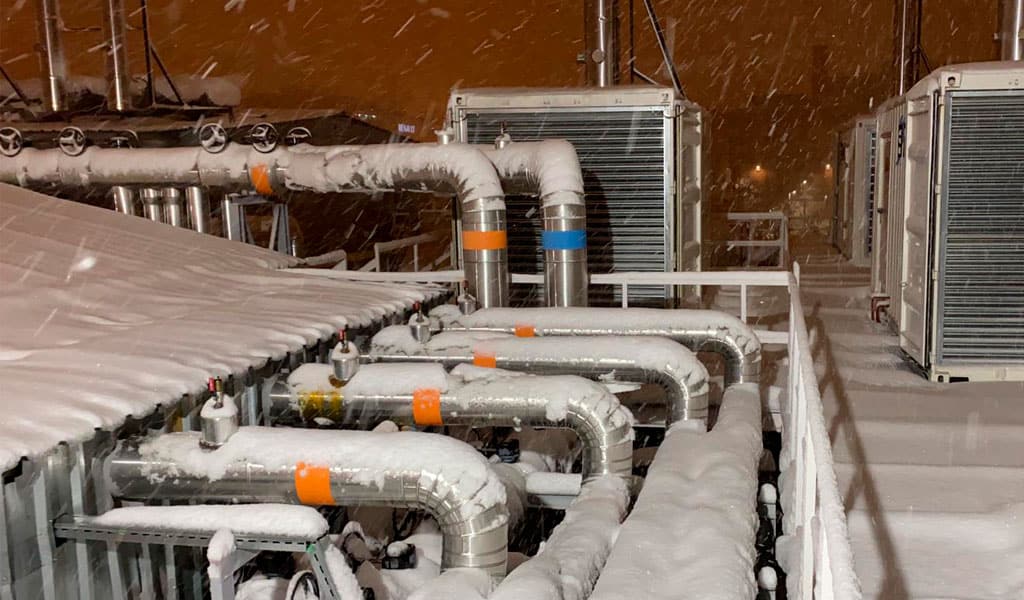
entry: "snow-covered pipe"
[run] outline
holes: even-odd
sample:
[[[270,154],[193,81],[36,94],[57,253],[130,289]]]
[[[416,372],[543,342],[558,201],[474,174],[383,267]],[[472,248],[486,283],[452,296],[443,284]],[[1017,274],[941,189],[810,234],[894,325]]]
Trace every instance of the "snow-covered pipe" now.
[[[538,377],[513,373],[495,372],[490,376],[456,386],[439,365],[366,364],[344,387],[330,383],[330,366],[309,364],[299,367],[288,383],[275,385],[270,396],[274,412],[297,411],[306,418],[327,418],[340,425],[372,426],[387,419],[402,424],[425,426],[449,425],[531,427],[572,429],[580,439],[583,449],[582,468],[585,481],[608,474],[629,478],[632,472],[632,414],[604,387],[587,379],[571,376]]]
[[[467,144],[443,144],[391,144],[327,147],[299,146],[282,148],[263,154],[243,145],[229,144],[221,153],[210,153],[199,147],[159,148],[87,148],[80,156],[69,156],[56,149],[27,148],[14,157],[0,157],[0,181],[22,185],[55,184],[67,186],[120,185],[199,186],[233,189],[252,189],[263,195],[285,190],[300,190],[324,193],[405,190],[456,194],[461,205],[463,264],[470,291],[480,307],[505,306],[508,302],[509,282],[504,194],[493,164],[481,151]]]
[[[490,596],[488,600],[519,600],[527,598],[553,598],[582,600],[588,597],[615,542],[619,526],[626,514],[630,499],[629,491],[622,481],[614,478],[603,478],[585,484],[580,494],[567,509],[563,520],[552,532],[538,554],[515,568]],[[639,560],[652,560],[651,556],[643,556]],[[634,579],[632,583],[635,587],[638,582]]]
[[[582,173],[576,152],[572,144],[564,140],[546,140],[537,142],[514,142],[499,148],[479,146],[495,166],[506,194],[539,196],[543,226],[542,239],[545,261],[545,279],[544,292],[547,306],[587,306],[589,281],[587,263],[586,226],[586,213]]]
[[[694,352],[708,352],[721,354],[726,365],[725,384],[760,381],[761,345],[754,331],[736,317],[721,312],[707,310],[622,308],[493,308],[468,315],[454,314],[454,310],[438,311],[434,315],[446,330],[462,330],[513,333],[520,336],[641,336],[665,337],[681,344]]]
[[[371,505],[411,508],[426,511],[436,520],[443,534],[442,569],[466,567],[482,569],[498,580],[506,574],[508,516],[504,486],[484,458],[468,445],[445,436],[416,432],[379,433],[356,431],[331,431],[285,428],[243,427],[217,450],[200,449],[198,432],[173,433],[122,442],[105,461],[107,485],[115,497],[142,501],[187,500],[206,502],[279,503],[346,506]]]
[[[392,326],[382,330],[372,340],[370,353],[364,357],[365,361],[386,363],[405,362],[437,362],[449,368],[459,364],[472,364],[540,375],[575,375],[596,379],[613,376],[618,380],[656,384],[665,391],[667,408],[667,427],[681,420],[706,420],[708,412],[708,373],[704,366],[690,350],[670,340],[651,337],[596,336],[570,340],[563,337],[497,337],[487,332],[442,332],[423,345],[414,339],[406,327]]]
[[[43,103],[46,111],[53,113],[65,111],[68,71],[62,41],[62,26],[59,0],[37,0],[37,6],[40,61],[43,76],[42,85],[44,96]]]
[[[621,527],[590,600],[618,600],[638,595],[646,599],[665,600],[680,598],[754,598],[757,592],[754,580],[758,464],[763,450],[761,426],[761,406],[758,385],[738,384],[726,390],[716,424],[709,433],[672,428],[658,450],[632,511]],[[643,583],[638,586],[638,575],[643,573]]]

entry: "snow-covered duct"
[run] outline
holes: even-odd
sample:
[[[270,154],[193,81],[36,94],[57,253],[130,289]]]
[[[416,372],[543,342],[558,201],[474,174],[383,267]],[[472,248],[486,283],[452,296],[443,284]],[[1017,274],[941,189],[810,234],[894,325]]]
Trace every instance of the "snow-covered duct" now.
[[[708,412],[708,372],[693,353],[679,344],[667,339],[613,336],[582,337],[576,340],[554,337],[514,337],[482,332],[441,332],[423,345],[413,338],[406,326],[393,326],[384,329],[373,338],[371,350],[364,360],[388,363],[425,361],[441,363],[449,368],[458,364],[473,364],[543,375],[576,375],[595,379],[612,376],[621,381],[656,384],[666,392],[666,426],[688,419],[706,420]]]
[[[497,148],[481,146],[482,150],[495,166],[506,194],[538,196],[541,202],[541,214],[543,226],[542,238],[545,266],[544,294],[547,306],[587,306],[589,281],[587,263],[586,212],[582,174],[575,148],[569,142],[562,140],[546,140],[537,142],[516,142]]]
[[[365,366],[345,385],[336,387],[330,382],[331,366],[310,364],[302,366],[286,383],[275,386],[271,393],[274,411],[297,410],[306,418],[329,418],[337,424],[371,426],[385,420],[420,426],[440,426],[447,425],[567,428],[577,433],[583,447],[582,469],[585,481],[607,474],[628,478],[632,475],[632,414],[603,386],[585,379],[571,376],[541,377],[499,372],[465,383],[456,382],[456,377],[448,378],[440,365],[383,364]]]
[[[644,336],[665,337],[681,344],[694,352],[710,352],[722,355],[726,364],[725,383],[758,382],[760,377],[761,345],[753,330],[737,318],[722,312],[706,310],[622,308],[525,308],[519,309],[501,308],[481,310],[469,315],[454,315],[449,312],[438,312],[437,316],[446,330],[488,331],[543,336]]]
[[[483,153],[468,144],[391,144],[327,147],[299,146],[278,149],[265,154],[239,144],[229,144],[225,150],[214,155],[199,147],[161,148],[87,148],[80,156],[69,156],[56,149],[27,148],[14,157],[0,157],[0,181],[22,185],[55,184],[67,186],[114,185],[193,186],[252,189],[264,195],[287,189],[320,192],[356,192],[398,190],[426,191],[455,194],[461,204],[463,263],[470,291],[481,307],[505,306],[508,302],[509,283],[504,195],[494,167]]]
[[[482,456],[465,443],[443,436],[417,432],[379,433],[355,431],[329,431],[285,428],[243,427],[215,451],[200,448],[198,432],[170,433],[147,439],[123,441],[104,463],[108,486],[115,497],[144,501],[187,500],[206,502],[278,503],[317,505],[373,505],[414,508],[428,512],[437,522],[443,534],[442,569],[469,567],[481,569],[500,580],[506,573],[508,514],[505,504],[505,488]]]

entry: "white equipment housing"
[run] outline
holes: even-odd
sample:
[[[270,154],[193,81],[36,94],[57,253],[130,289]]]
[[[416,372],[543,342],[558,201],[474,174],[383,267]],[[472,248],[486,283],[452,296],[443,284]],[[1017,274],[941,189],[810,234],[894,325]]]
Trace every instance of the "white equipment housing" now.
[[[944,67],[930,74],[903,96],[886,103],[879,115],[878,171],[881,184],[876,229],[886,234],[873,270],[874,292],[891,296],[890,323],[898,331],[900,348],[935,381],[1024,379],[1024,65],[1018,62],[991,62]]]
[[[851,127],[839,135],[836,162],[836,184],[833,223],[833,243],[849,261],[858,266],[868,266],[871,258],[874,231],[873,223],[875,184],[876,121],[873,115],[857,118]]]
[[[702,119],[700,106],[679,98],[671,87],[618,86],[605,88],[509,88],[454,90],[449,101],[449,122],[459,142],[491,145],[504,129],[515,142],[565,138],[575,146],[584,175],[588,230],[588,260],[590,273],[699,271],[701,267],[701,153]],[[541,221],[534,199],[508,197],[507,202],[510,271],[517,273],[543,273],[544,258],[540,245]],[[632,305],[671,306],[677,291],[667,286],[631,286],[629,292]],[[591,287],[591,305],[621,303],[619,289]],[[514,304],[532,304],[538,295],[531,289],[513,286]]]

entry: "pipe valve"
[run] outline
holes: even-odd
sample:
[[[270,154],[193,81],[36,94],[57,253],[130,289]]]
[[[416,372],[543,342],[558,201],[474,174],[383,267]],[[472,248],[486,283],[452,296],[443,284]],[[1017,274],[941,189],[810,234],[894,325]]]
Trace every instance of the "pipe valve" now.
[[[468,315],[476,312],[477,308],[476,298],[468,292],[468,282],[463,281],[463,292],[457,299],[458,306],[461,314]]]
[[[428,342],[431,338],[430,320],[423,314],[420,303],[414,304],[414,313],[410,318],[408,323],[413,337],[419,343],[424,344]]]
[[[201,447],[208,449],[216,449],[223,445],[238,429],[238,412],[236,398],[228,395],[224,391],[222,378],[209,378],[208,389],[214,395],[206,401],[200,413],[201,427]]]
[[[339,332],[339,341],[332,351],[330,357],[333,368],[335,378],[339,380],[342,384],[346,383],[355,375],[359,368],[359,358],[360,354],[356,346],[347,340],[347,330],[342,328]]]

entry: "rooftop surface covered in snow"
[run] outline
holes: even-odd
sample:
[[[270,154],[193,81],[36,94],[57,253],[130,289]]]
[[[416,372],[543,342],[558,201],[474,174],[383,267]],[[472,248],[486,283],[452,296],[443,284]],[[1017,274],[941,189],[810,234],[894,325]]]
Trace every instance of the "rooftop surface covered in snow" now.
[[[897,339],[883,326],[869,321],[870,273],[841,262],[838,258],[817,255],[809,260],[801,259],[801,287],[826,419],[831,434],[839,489],[845,503],[856,568],[866,599],[897,598],[969,598],[979,600],[1010,600],[1024,597],[1024,382],[938,384],[929,382],[911,369],[899,352]]]
[[[143,416],[157,406],[203,388],[208,377],[235,374],[333,334],[339,327],[363,325],[425,299],[437,291],[423,286],[354,283],[280,270],[301,261],[264,249],[42,195],[0,183],[0,409],[6,417],[0,422],[0,470],[7,470],[22,457],[42,454],[60,442],[91,437],[95,428],[117,427],[129,415]]]

